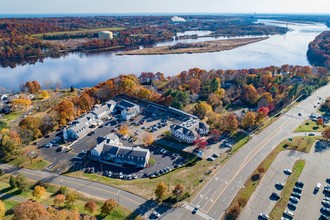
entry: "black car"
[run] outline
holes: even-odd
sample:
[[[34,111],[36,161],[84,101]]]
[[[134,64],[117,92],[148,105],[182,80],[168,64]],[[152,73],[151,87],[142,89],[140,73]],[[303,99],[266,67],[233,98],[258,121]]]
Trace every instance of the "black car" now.
[[[271,195],[271,197],[277,200],[281,197],[276,193],[274,191]]]
[[[297,186],[301,188],[303,188],[304,184],[303,182],[298,181],[294,184]]]

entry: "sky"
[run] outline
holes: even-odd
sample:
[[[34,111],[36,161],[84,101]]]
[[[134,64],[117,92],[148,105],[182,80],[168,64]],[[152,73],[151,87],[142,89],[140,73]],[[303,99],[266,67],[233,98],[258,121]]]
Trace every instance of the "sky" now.
[[[330,14],[330,0],[0,0],[0,14],[36,14],[59,13],[168,13],[172,14],[187,13],[274,13],[282,13],[315,14]]]

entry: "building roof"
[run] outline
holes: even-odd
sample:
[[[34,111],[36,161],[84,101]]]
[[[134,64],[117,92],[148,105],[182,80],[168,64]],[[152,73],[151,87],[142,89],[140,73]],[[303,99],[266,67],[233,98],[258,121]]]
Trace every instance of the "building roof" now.
[[[137,106],[137,105],[133,103],[126,100],[121,100],[118,104],[119,107],[127,109],[130,108]]]
[[[110,31],[99,31],[101,32],[97,32],[100,33],[109,34],[113,32]]]
[[[109,106],[107,105],[101,105],[103,106],[97,107],[91,112],[97,116],[100,115],[108,110],[109,110]]]
[[[195,133],[195,132],[181,125],[172,125],[170,128],[173,130],[175,130],[179,132],[185,134],[183,135],[194,137],[198,135],[196,134]]]

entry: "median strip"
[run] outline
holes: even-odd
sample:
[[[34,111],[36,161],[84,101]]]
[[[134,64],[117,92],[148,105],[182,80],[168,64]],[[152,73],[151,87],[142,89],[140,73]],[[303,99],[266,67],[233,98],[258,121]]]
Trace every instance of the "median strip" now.
[[[303,160],[297,160],[293,166],[293,170],[291,174],[288,178],[286,183],[281,193],[281,198],[277,203],[269,215],[271,220],[272,219],[279,219],[282,217],[283,213],[285,210],[289,201],[291,193],[293,192],[293,188],[295,187],[295,182],[297,182],[302,172],[305,165],[305,161]]]
[[[248,180],[244,184],[245,187],[240,189],[240,190],[232,201],[227,210],[223,218],[224,219],[236,219],[239,215],[241,211],[245,206],[255,190],[259,184],[262,178],[269,168],[279,153],[285,150],[292,150],[304,152],[308,153],[311,149],[318,137],[312,136],[314,137],[296,137],[283,141],[263,160],[258,167],[252,174]]]

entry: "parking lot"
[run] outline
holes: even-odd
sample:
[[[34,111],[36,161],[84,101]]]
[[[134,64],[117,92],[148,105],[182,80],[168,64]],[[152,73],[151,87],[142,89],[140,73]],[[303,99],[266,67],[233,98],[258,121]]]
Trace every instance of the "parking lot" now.
[[[286,210],[294,213],[294,219],[324,219],[320,215],[330,216],[330,212],[328,213],[321,209],[322,207],[329,208],[330,206],[321,201],[326,197],[330,197],[330,193],[323,192],[325,185],[330,185],[330,181],[326,182],[327,178],[330,178],[330,144],[318,142],[309,154],[291,151],[285,151],[280,153],[274,161],[250,199],[240,215],[240,219],[258,219],[259,213],[264,213],[269,214],[274,207],[277,201],[269,196],[275,191],[279,196],[281,193],[281,188],[276,186],[277,181],[285,184],[287,176],[283,171],[286,169],[291,169],[295,161],[299,159],[304,159],[306,162],[304,169],[298,181],[304,183],[301,193],[301,197],[297,203],[291,199],[290,201],[296,204],[297,207],[287,206]],[[315,190],[315,188],[318,183],[322,184],[319,190]],[[284,215],[285,218],[292,219],[290,216]]]
[[[53,143],[51,147],[48,146],[50,142],[54,140],[57,136],[62,137],[61,130],[48,135],[37,143],[40,150],[41,157],[51,163],[48,168],[48,170],[56,170],[59,172],[70,167],[72,171],[83,170],[89,167],[94,167],[95,172],[101,173],[99,172],[110,171],[115,173],[130,174],[135,174],[139,177],[155,172],[158,172],[165,168],[172,169],[179,164],[181,165],[187,160],[176,153],[166,151],[161,153],[161,147],[151,147],[150,149],[152,158],[156,161],[153,165],[142,170],[134,167],[127,166],[123,168],[101,164],[88,160],[87,157],[82,160],[75,158],[79,153],[91,150],[96,144],[100,142],[103,137],[110,133],[116,134],[119,138],[123,146],[139,146],[143,145],[143,137],[148,133],[152,134],[155,140],[162,138],[163,132],[170,130],[170,126],[175,123],[179,123],[187,118],[152,106],[142,105],[139,102],[141,109],[141,114],[132,120],[126,121],[121,120],[118,112],[114,112],[113,117],[103,121],[103,124],[97,127],[91,132],[75,141],[71,143],[66,143],[62,151],[58,149],[63,146],[57,144],[59,143],[63,143],[63,139]],[[122,125],[127,125],[129,128],[129,135],[121,136],[118,131]],[[169,143],[174,147],[176,143]]]
[[[74,163],[70,170],[71,172],[77,171],[81,171],[88,172],[92,167],[93,173],[97,173],[101,175],[105,175],[112,178],[129,179],[133,179],[134,175],[137,178],[141,178],[156,177],[171,171],[184,165],[188,160],[178,154],[167,151],[161,147],[155,146],[150,147],[151,156],[156,162],[152,166],[144,168],[144,169],[126,165],[123,167],[118,167],[100,163],[88,160],[87,157],[80,159],[73,159]]]

